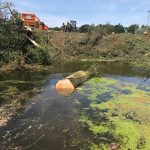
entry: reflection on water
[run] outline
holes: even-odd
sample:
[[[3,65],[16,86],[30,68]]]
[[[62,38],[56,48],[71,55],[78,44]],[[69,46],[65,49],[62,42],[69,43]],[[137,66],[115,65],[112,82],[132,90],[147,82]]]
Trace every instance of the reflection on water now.
[[[130,143],[126,143],[131,149],[136,145],[140,149],[144,149],[144,145],[150,136],[142,137],[138,132],[142,131],[143,129],[148,130],[149,119],[147,118],[150,111],[147,106],[149,105],[150,101],[149,97],[150,85],[150,80],[148,76],[150,69],[136,68],[126,64],[120,63],[100,62],[97,64],[99,67],[99,72],[103,78],[96,78],[92,79],[83,85],[81,90],[76,90],[71,96],[67,97],[59,95],[55,90],[55,84],[58,80],[63,78],[70,73],[76,71],[83,69],[87,69],[94,62],[84,62],[74,61],[76,62],[60,63],[55,64],[50,73],[40,72],[16,72],[0,77],[0,100],[4,100],[6,101],[15,94],[31,90],[38,86],[43,87],[43,91],[41,93],[31,96],[34,98],[27,99],[25,105],[27,106],[25,110],[21,110],[20,115],[15,116],[8,122],[6,126],[0,128],[0,149],[5,150],[13,148],[36,150],[50,150],[69,149],[67,150],[88,149],[111,149],[114,147],[118,148],[121,146],[123,149],[122,143],[127,142],[126,138],[132,134],[136,135],[129,139]],[[132,122],[128,122],[128,120],[135,120],[137,126],[133,126]],[[134,146],[131,142],[137,139],[137,142]],[[129,99],[131,103],[130,105],[126,105]],[[123,129],[125,123],[126,129],[126,131],[121,129]],[[143,99],[138,98],[142,94]],[[141,111],[134,111],[138,108]],[[121,132],[124,132],[129,135],[125,135]],[[131,128],[132,132],[126,128]],[[146,114],[144,109],[147,109]],[[116,101],[113,100],[115,96]],[[124,123],[120,123],[124,120]]]

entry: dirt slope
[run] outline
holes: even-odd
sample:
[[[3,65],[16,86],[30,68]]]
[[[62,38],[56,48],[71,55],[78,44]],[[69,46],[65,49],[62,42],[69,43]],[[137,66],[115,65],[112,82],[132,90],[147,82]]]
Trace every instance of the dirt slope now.
[[[104,58],[109,59],[118,58],[135,59],[143,57],[149,57],[150,55],[150,36],[148,35],[138,35],[123,33],[125,34],[104,35],[99,34],[101,33],[90,33],[92,34],[84,33],[71,33],[57,32],[51,31],[53,32],[45,32],[47,31],[38,33],[38,37],[40,33],[40,43],[43,43],[42,44],[46,42],[47,46],[54,50],[53,52],[60,50],[61,51],[61,55],[67,56],[78,57],[76,56],[87,58],[87,57],[98,58]]]

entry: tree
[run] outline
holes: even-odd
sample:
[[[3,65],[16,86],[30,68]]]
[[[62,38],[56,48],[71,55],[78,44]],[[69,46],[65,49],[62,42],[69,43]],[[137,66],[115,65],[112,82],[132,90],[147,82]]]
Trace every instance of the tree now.
[[[83,25],[79,28],[79,32],[82,33],[88,32],[90,28],[90,25],[86,24],[84,25]]]
[[[17,21],[21,20],[19,14],[16,10],[13,9],[12,5],[6,2],[1,2],[0,0],[0,65],[3,64],[10,63],[14,62],[19,66],[25,63],[35,63],[46,64],[50,64],[50,54],[47,49],[43,48],[38,48],[36,49],[32,46],[27,37],[26,30],[22,27],[22,23],[20,21],[20,23]]]
[[[139,29],[139,25],[135,24],[136,25],[130,25],[127,30],[128,32],[134,34],[137,29]]]
[[[107,24],[103,25],[103,27],[106,31],[107,34],[112,34],[110,33],[114,32],[114,26],[110,24]]]
[[[125,31],[124,27],[120,24],[116,25],[114,27],[114,32],[117,33],[125,33]]]
[[[142,29],[146,29],[148,27],[146,25],[142,25],[141,28]]]
[[[61,28],[59,27],[54,27],[49,29],[56,31],[61,31]]]

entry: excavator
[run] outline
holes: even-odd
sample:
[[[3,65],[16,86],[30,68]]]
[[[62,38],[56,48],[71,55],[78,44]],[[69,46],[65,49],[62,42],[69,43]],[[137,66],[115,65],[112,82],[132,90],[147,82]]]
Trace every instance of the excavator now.
[[[43,23],[45,22],[41,22],[41,20],[34,14],[25,13],[21,13],[20,15],[22,22],[23,20],[23,25],[26,26],[36,27],[40,30],[48,30],[48,26]]]

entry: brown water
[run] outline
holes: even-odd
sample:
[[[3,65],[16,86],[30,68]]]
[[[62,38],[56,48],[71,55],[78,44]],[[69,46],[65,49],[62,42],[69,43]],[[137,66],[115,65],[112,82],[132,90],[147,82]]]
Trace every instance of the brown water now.
[[[58,94],[55,90],[55,84],[59,79],[64,78],[67,74],[83,69],[87,68],[95,62],[84,62],[74,61],[76,62],[60,63],[56,64],[51,71],[51,73],[37,72],[15,72],[10,74],[6,76],[1,76],[0,82],[6,81],[10,81],[9,85],[17,87],[20,91],[24,91],[32,89],[36,86],[42,87],[43,91],[39,93],[31,96],[33,97],[25,101],[26,109],[22,110],[8,122],[6,126],[0,128],[0,150],[16,149],[41,150],[69,150],[90,149],[90,138],[93,138],[93,133],[89,130],[79,121],[84,109],[88,107],[90,102],[87,97],[81,94],[80,90],[76,90],[71,96],[65,97]],[[143,89],[149,91],[150,81],[149,74],[150,76],[150,68],[145,69],[133,67],[127,64],[111,62],[99,62],[98,64],[100,67],[100,72],[101,76],[114,79],[121,82],[137,84],[140,89]],[[11,84],[11,80],[25,81],[24,84]],[[38,85],[38,80],[39,81],[43,80],[46,79],[44,83]],[[0,92],[3,92],[4,87],[0,86]],[[101,143],[101,141],[94,142],[97,144]],[[84,85],[80,88],[87,88]],[[80,103],[76,100],[79,99]],[[28,84],[33,83],[35,84]],[[102,97],[98,98],[101,99]]]

